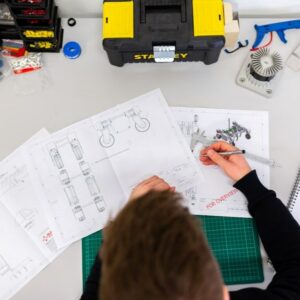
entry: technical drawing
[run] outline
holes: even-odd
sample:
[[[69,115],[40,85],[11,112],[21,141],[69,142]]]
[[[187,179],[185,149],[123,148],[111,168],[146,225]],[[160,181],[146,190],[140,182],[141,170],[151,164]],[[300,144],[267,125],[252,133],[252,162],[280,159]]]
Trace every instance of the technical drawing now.
[[[196,113],[193,118],[193,121],[180,121],[178,124],[180,128],[182,133],[186,136],[190,136],[194,133],[201,130],[200,129],[198,122],[199,121],[199,117]]]
[[[10,270],[11,272],[11,269],[7,262],[6,261],[3,257],[3,256],[0,255],[0,275],[2,276],[6,275]]]
[[[131,118],[135,124],[135,126],[136,130],[140,132],[144,132],[148,130],[150,127],[150,123],[148,119],[140,116],[141,112],[139,109],[135,108],[134,108],[132,109],[131,109],[126,112],[125,113],[126,117],[130,119]]]
[[[79,166],[84,176],[85,176],[89,175],[91,171],[90,167],[88,163],[84,161],[80,161],[82,162],[79,162]]]
[[[213,139],[209,139],[205,134],[205,131],[200,131],[198,128],[197,131],[192,133],[192,136],[190,144],[190,148],[192,152],[194,152],[198,144],[202,144],[202,147],[207,147],[211,145],[211,144],[215,142]]]
[[[115,134],[119,134],[127,130],[131,129],[133,125],[135,129],[139,132],[145,132],[149,130],[150,126],[150,121],[146,118],[141,116],[141,111],[137,108],[132,108],[123,113],[116,116],[112,118],[105,120],[97,122],[97,127],[100,134],[99,142],[102,147],[107,148],[112,147],[115,142]]]
[[[73,213],[76,219],[81,222],[85,220],[85,216],[83,211],[80,205],[79,204],[79,200],[76,193],[74,186],[71,185],[71,186],[66,187],[64,190],[67,197],[70,205],[72,208]]]
[[[235,142],[237,142],[242,135],[245,134],[245,138],[249,140],[251,137],[250,130],[249,130],[238,123],[234,121],[231,126],[231,121],[229,117],[228,122],[228,129],[218,129],[216,130],[216,134],[214,138],[223,140],[235,146]]]
[[[11,189],[12,189],[21,187],[25,182],[27,174],[26,166],[21,168],[16,168],[11,172],[8,173],[0,182],[0,189],[3,194]]]
[[[101,146],[105,148],[107,148],[111,147],[115,143],[115,139],[112,133],[111,132],[112,125],[110,120],[105,120],[100,123],[99,130],[100,130],[102,135],[100,136],[99,141]]]
[[[83,150],[81,145],[78,139],[75,134],[72,134],[68,136],[68,139],[71,146],[73,152],[77,160],[81,160],[83,157]]]
[[[26,229],[30,229],[33,226],[34,220],[36,216],[36,211],[33,209],[28,209],[24,208],[24,209],[19,210],[15,218],[16,222]]]
[[[89,191],[92,197],[93,196],[94,196],[100,193],[100,192],[99,188],[97,184],[94,176],[90,176],[85,179],[85,180],[88,187]]]
[[[214,140],[207,137],[205,133],[205,130],[201,130],[200,126],[199,125],[199,116],[198,114],[194,114],[193,119],[192,121],[179,121],[178,124],[180,128],[183,135],[189,138],[191,137],[190,146],[191,151],[194,152],[195,149],[198,144],[202,144],[203,147],[206,147],[210,145],[214,142]]]
[[[40,239],[43,243],[51,252],[55,252],[57,251],[57,247],[56,243],[54,239],[52,230],[50,228],[46,228],[46,230],[43,230],[45,231],[41,233],[39,237]]]
[[[67,187],[64,190],[67,197],[70,205],[73,206],[78,204],[79,202],[79,200],[75,191],[74,185],[73,187],[72,185]]]
[[[85,218],[86,218],[82,209],[81,206],[75,206],[72,210],[76,219],[81,222],[85,220]]]
[[[190,178],[192,178],[195,174],[194,170],[190,168],[189,164],[185,162],[180,164],[179,164],[170,168],[170,169],[162,171],[157,173],[157,175],[163,178],[168,182],[169,181],[173,181],[177,183],[177,188],[181,187],[180,186],[184,187],[188,184],[190,183]]]
[[[190,202],[188,203],[192,206],[195,206],[197,201],[196,194],[197,196],[197,188],[195,187],[193,187],[188,189],[184,192],[185,198]]]
[[[59,176],[60,176],[60,180],[63,185],[67,185],[70,184],[70,179],[68,174],[66,170],[64,169],[65,170],[61,170]]]
[[[94,198],[94,202],[99,212],[103,212],[105,209],[105,202],[103,197],[102,196],[98,196]]]
[[[61,156],[57,148],[54,144],[50,144],[48,147],[50,156],[54,165],[59,169],[62,169],[64,166],[64,164]]]
[[[49,250],[52,252],[56,252],[57,250],[57,245],[54,239],[50,239],[48,242],[44,242],[44,243],[48,249]]]
[[[29,272],[30,268],[30,266],[33,262],[31,258],[26,258],[20,263],[16,266],[10,268],[11,272],[12,272],[13,278],[17,279],[23,276]]]
[[[12,266],[8,264],[8,263],[4,258],[4,257],[0,255],[0,276],[5,276],[9,275],[11,278],[12,279],[17,279],[27,273],[30,269],[30,264],[33,262],[31,258],[27,258],[25,259],[20,263],[16,266]]]
[[[99,195],[100,194],[100,190],[97,184],[94,176],[90,176],[86,178],[86,183],[90,193],[94,198],[94,202],[99,212],[103,212],[105,209],[105,204],[103,196]]]

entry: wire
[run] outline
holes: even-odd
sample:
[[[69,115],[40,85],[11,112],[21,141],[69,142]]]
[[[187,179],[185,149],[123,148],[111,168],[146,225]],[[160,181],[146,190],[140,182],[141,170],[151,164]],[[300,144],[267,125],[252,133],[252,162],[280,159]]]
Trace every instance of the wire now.
[[[261,49],[264,48],[268,47],[272,42],[273,40],[273,32],[270,32],[270,39],[268,43],[263,46],[257,48],[253,48],[249,51],[256,51]]]
[[[247,47],[249,45],[249,41],[247,40],[246,39],[244,45],[243,43],[239,41],[238,43],[238,47],[235,49],[231,51],[227,49],[223,50],[228,54],[231,54],[237,51],[242,48]]]

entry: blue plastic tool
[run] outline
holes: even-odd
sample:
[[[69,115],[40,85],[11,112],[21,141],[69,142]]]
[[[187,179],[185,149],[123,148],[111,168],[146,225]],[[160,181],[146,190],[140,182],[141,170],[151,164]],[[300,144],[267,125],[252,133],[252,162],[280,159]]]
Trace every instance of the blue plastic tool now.
[[[79,44],[76,42],[73,41],[69,42],[64,45],[63,52],[66,57],[71,59],[75,59],[79,57],[81,53],[81,48]]]
[[[257,33],[256,39],[253,45],[253,48],[257,48],[264,38],[264,36],[268,33],[276,31],[280,39],[283,43],[287,43],[287,41],[285,37],[285,31],[289,29],[300,29],[300,20],[291,20],[293,21],[288,21],[276,23],[265,25],[256,25],[254,26]]]

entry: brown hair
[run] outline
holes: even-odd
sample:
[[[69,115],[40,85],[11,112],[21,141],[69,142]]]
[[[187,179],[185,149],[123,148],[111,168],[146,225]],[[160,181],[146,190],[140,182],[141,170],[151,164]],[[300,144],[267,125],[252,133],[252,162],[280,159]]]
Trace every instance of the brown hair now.
[[[210,251],[205,237],[201,230],[197,219],[190,215],[187,209],[182,206],[182,198],[180,194],[171,192],[150,192],[144,196],[127,204],[107,229],[101,254],[102,260],[102,273],[100,293],[100,300],[210,300],[223,300],[223,284],[219,269]]]

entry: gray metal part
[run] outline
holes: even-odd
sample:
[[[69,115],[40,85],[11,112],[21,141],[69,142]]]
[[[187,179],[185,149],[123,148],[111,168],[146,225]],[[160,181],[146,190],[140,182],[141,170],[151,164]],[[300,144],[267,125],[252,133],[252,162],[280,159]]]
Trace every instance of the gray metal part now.
[[[236,84],[247,89],[255,92],[267,98],[271,98],[273,95],[275,91],[281,76],[283,72],[281,70],[271,81],[267,82],[261,82],[257,80],[250,74],[251,58],[251,53],[249,53],[236,79]]]
[[[154,58],[155,62],[173,62],[175,58],[175,46],[154,46],[153,48]]]

